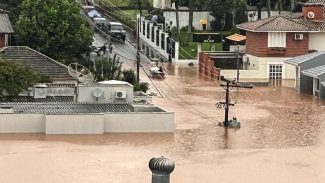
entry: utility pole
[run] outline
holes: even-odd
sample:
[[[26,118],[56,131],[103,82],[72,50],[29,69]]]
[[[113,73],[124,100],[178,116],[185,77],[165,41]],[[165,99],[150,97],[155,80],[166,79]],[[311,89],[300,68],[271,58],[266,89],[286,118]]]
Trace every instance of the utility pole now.
[[[140,0],[137,0],[138,4],[138,8],[140,12],[140,17],[141,18],[137,19],[137,84],[141,83],[140,82],[140,78],[139,76],[140,72],[139,74],[140,68],[140,26],[142,25],[139,25],[141,21],[140,22],[142,15],[141,4]]]
[[[220,84],[220,86],[225,87],[226,93],[226,98],[225,102],[218,102],[216,105],[217,108],[221,108],[224,107],[225,109],[225,116],[223,125],[226,127],[232,127],[239,128],[238,126],[237,119],[236,121],[232,121],[230,122],[235,122],[230,124],[229,121],[229,108],[230,106],[234,106],[237,103],[230,103],[229,95],[230,93],[230,88],[236,87],[237,88],[253,88],[253,85],[249,84],[243,85],[239,85],[239,83],[236,83],[235,80],[225,79],[227,78],[221,78],[223,79],[221,80],[226,82],[226,84]],[[239,124],[240,126],[240,123]]]
[[[240,73],[239,72],[240,68],[239,57],[239,45],[237,42],[237,77],[236,82],[239,83],[239,77]]]

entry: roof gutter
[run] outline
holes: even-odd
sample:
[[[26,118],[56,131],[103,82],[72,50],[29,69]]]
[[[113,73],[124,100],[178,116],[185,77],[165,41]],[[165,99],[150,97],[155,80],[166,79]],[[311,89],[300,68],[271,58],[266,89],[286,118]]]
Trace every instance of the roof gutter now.
[[[299,32],[307,32],[305,33],[314,32],[312,33],[317,32],[325,32],[325,30],[323,31],[316,30],[312,31],[302,31],[298,30],[292,31],[258,31],[250,29],[248,29],[237,27],[238,29],[252,32],[296,32],[294,33]]]

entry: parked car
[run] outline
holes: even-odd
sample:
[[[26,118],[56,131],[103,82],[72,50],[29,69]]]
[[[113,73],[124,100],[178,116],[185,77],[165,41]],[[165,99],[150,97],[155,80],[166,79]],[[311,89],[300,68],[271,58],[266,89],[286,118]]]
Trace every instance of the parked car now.
[[[102,17],[102,15],[98,12],[94,6],[82,6],[82,11],[83,9],[84,14],[90,18],[98,17]]]
[[[95,25],[101,29],[103,29],[101,28],[107,24],[107,22],[106,18],[100,17],[95,17],[92,19]]]
[[[93,10],[95,10],[97,9],[93,6],[82,6],[82,10],[87,14],[89,12]]]
[[[103,26],[102,29],[104,32],[114,38],[116,38],[122,40],[124,43],[126,39],[126,31],[124,29],[123,25],[121,23],[117,22],[109,22]]]

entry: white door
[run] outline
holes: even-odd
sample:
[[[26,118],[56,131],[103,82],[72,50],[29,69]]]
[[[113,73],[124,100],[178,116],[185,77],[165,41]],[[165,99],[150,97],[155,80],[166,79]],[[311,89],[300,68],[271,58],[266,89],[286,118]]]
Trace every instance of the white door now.
[[[270,64],[269,67],[269,79],[273,79],[277,80],[282,79],[282,65],[278,64]]]
[[[269,67],[269,79],[272,85],[272,86],[276,86],[278,87],[282,86],[282,73],[283,75],[282,71],[283,69],[281,64],[270,64]]]

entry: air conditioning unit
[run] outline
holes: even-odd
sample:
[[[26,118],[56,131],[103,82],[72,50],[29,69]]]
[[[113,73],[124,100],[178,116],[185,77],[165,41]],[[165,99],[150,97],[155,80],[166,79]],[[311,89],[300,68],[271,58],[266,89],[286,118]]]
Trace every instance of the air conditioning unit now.
[[[313,19],[315,17],[315,13],[311,11],[307,13],[307,17],[310,19]]]
[[[295,36],[295,40],[303,40],[303,34],[299,33],[296,33]]]
[[[120,99],[125,99],[126,97],[126,91],[116,91],[116,93],[115,98]]]

